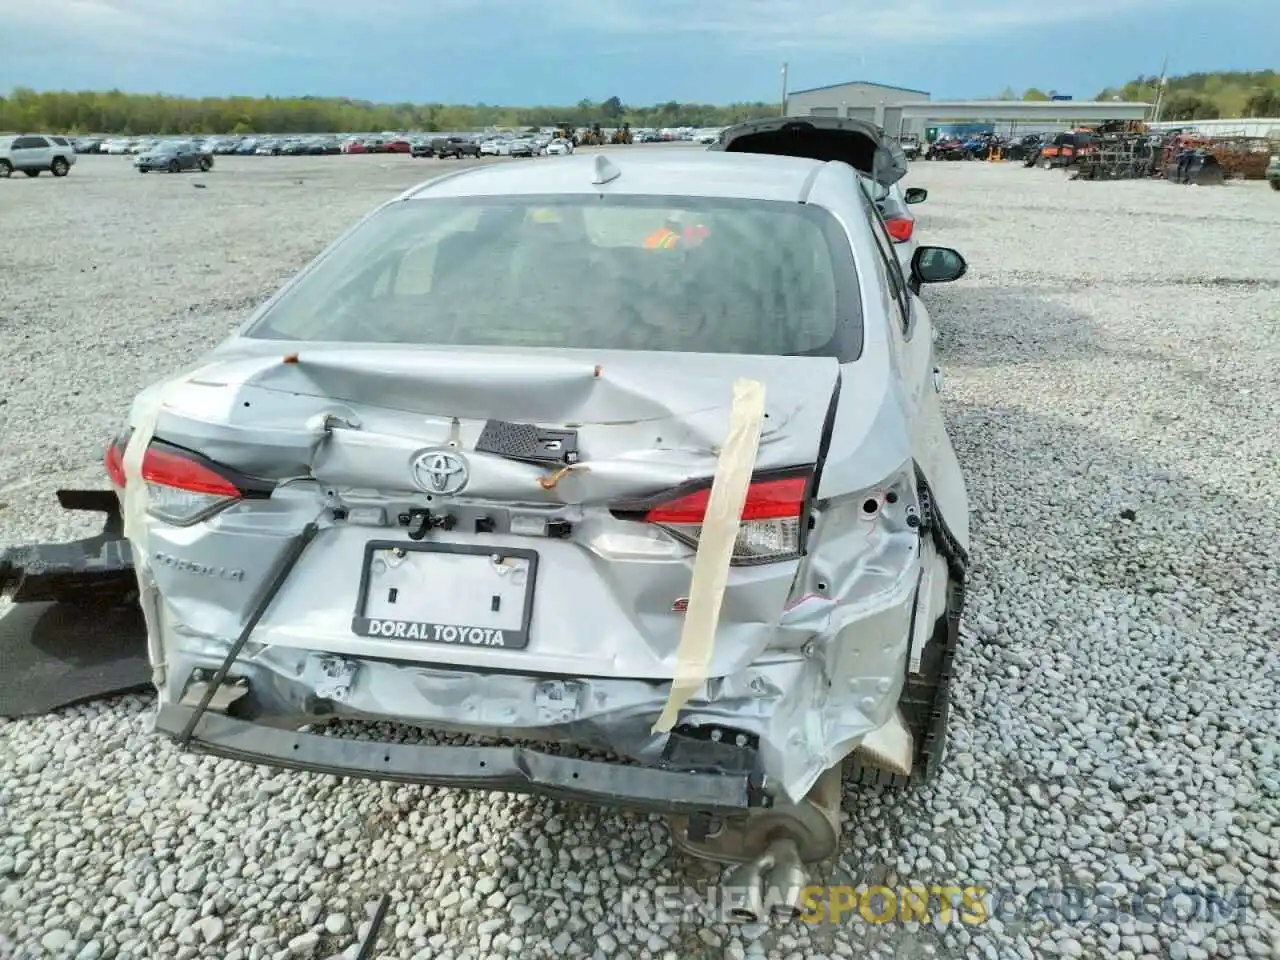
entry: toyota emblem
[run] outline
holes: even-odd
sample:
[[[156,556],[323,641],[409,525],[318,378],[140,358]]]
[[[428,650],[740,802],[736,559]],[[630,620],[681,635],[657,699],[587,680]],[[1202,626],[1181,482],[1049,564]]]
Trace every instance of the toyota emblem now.
[[[460,455],[446,451],[429,451],[419,455],[413,463],[412,470],[415,483],[426,492],[443,495],[456,494],[465,488],[469,478],[469,470],[466,462]]]

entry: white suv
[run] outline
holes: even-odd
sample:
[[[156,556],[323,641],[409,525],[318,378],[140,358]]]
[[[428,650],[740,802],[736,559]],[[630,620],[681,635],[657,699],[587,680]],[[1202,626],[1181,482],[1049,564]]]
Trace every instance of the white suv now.
[[[44,171],[51,171],[55,177],[65,177],[77,160],[73,144],[66,138],[60,136],[27,134],[0,138],[0,178],[6,178],[16,171],[21,171],[30,177],[35,177]]]

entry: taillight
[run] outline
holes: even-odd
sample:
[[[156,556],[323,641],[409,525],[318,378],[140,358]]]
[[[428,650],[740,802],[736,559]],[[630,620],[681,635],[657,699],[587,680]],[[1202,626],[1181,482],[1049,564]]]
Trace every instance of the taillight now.
[[[914,223],[914,218],[903,216],[895,216],[885,219],[885,226],[893,242],[900,243],[909,241],[913,235]]]
[[[127,438],[121,437],[108,446],[105,455],[105,467],[109,478],[114,486],[123,490],[126,484],[123,461]]]
[[[808,475],[754,481],[750,486],[741,516],[742,520],[731,561],[736,564],[764,563],[793,558],[800,555],[803,541]],[[644,521],[659,525],[690,545],[697,546],[710,494],[709,487],[679,497],[651,508],[644,515]]]
[[[148,513],[159,520],[179,526],[190,525],[244,498],[263,498],[269,496],[273,485],[241,476],[208,460],[200,455],[160,441],[153,441],[144,455],[141,467],[142,477],[147,486]],[[123,461],[128,438],[122,438],[109,447],[105,458],[107,471],[112,482],[120,489],[127,484]]]

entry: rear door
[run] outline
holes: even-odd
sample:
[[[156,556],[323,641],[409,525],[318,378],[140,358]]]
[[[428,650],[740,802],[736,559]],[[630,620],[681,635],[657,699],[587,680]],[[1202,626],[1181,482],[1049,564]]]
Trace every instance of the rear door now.
[[[916,463],[924,474],[948,524],[963,545],[968,542],[968,512],[960,466],[945,427],[940,398],[942,375],[936,356],[934,343],[936,336],[927,308],[910,287],[880,213],[864,185],[862,194],[895,305],[893,314],[895,343],[899,349],[900,362],[912,423],[912,448]]]
[[[13,143],[12,152],[12,161],[15,168],[27,170],[48,168],[52,160],[50,142],[43,136],[18,136]]]

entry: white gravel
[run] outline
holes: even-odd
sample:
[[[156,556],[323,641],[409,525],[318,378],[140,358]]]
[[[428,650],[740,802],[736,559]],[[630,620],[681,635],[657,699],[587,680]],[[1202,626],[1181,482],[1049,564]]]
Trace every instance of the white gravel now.
[[[950,755],[939,783],[918,792],[849,791],[845,848],[832,882],[983,885],[1001,893],[1002,910],[987,924],[728,925],[692,910],[678,923],[621,912],[622,888],[708,884],[710,873],[675,856],[658,821],[547,801],[285,774],[185,754],[148,734],[148,700],[135,696],[0,726],[0,930],[21,956],[266,958],[328,956],[352,943],[379,893],[392,892],[383,957],[579,956],[652,957],[1076,957],[1137,958],[1280,957],[1280,430],[1280,200],[1261,184],[1186,189],[1158,183],[1083,184],[1019,165],[918,163],[910,180],[933,191],[919,212],[922,237],[958,247],[973,263],[969,278],[926,297],[938,325],[950,424],[971,487],[975,566],[956,684]],[[99,454],[135,391],[158,374],[190,361],[362,211],[438,166],[403,158],[222,159],[210,176],[137,177],[120,158],[85,158],[68,178],[0,182],[0,222],[7,228],[0,278],[0,502],[0,543],[77,533],[51,499],[56,485],[100,484]],[[1246,890],[1243,908],[1185,920],[1111,915],[1143,883],[1160,893]],[[1024,908],[1061,887],[1086,891],[1084,917],[1054,924]]]

